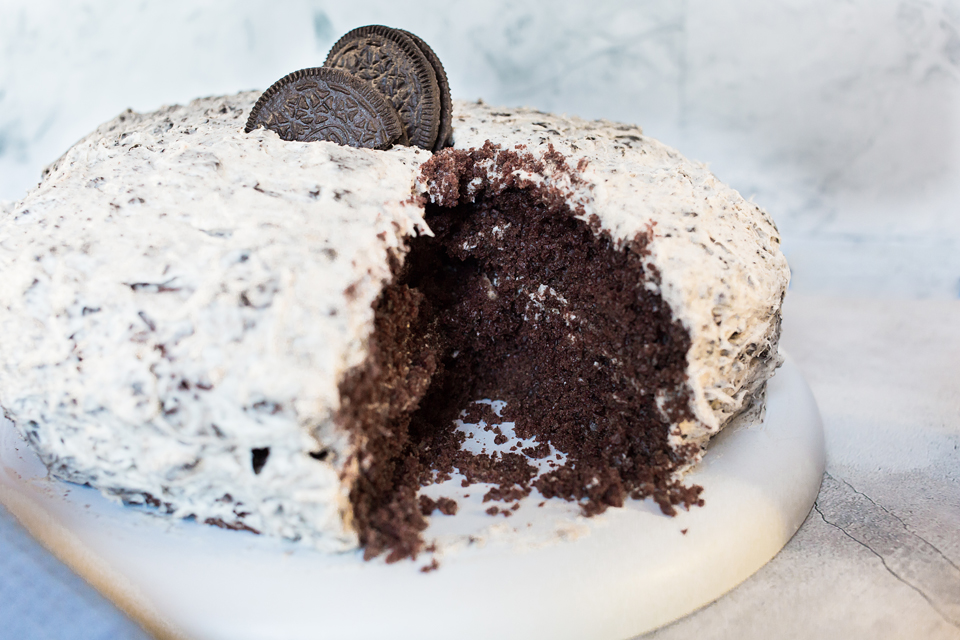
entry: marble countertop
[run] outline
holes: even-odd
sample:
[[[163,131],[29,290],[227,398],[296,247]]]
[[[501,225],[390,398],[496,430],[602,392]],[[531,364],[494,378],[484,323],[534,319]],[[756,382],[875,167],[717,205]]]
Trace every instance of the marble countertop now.
[[[867,638],[878,640],[903,638],[960,639],[960,389],[960,302],[947,300],[844,299],[791,293],[786,307],[783,344],[803,370],[821,408],[827,443],[827,469],[815,508],[797,534],[771,562],[737,588],[709,606],[645,637],[656,639]],[[0,515],[0,601],[0,627],[18,638],[145,638],[144,633],[30,539],[7,513]],[[66,632],[65,619],[84,633]]]

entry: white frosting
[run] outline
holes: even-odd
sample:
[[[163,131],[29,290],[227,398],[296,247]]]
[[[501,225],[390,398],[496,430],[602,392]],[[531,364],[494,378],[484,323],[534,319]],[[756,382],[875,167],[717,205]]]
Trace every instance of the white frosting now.
[[[348,502],[350,442],[332,420],[340,404],[337,386],[345,371],[363,361],[373,324],[372,304],[389,275],[388,250],[403,252],[404,238],[426,229],[422,206],[412,197],[426,151],[402,147],[383,152],[348,148],[329,143],[291,143],[261,129],[246,135],[241,129],[258,92],[210,98],[144,115],[127,112],[88,135],[46,171],[44,181],[22,201],[0,213],[0,403],[56,475],[136,503],[152,495],[176,515],[251,527],[264,533],[305,540],[330,551],[356,546]],[[649,263],[660,273],[659,292],[692,336],[688,373],[696,420],[674,426],[674,442],[702,441],[747,406],[775,367],[780,305],[788,274],[775,227],[767,215],[692,162],[628,126],[514,110],[503,116],[483,105],[455,103],[454,123],[457,148],[480,147],[487,140],[543,158],[551,143],[573,165],[589,160],[577,179],[546,162],[543,174],[525,178],[564,192],[571,207],[622,242],[652,228]],[[540,288],[530,294],[532,306],[563,297],[563,292]],[[254,471],[252,450],[270,447],[260,473]],[[308,455],[325,450],[322,462]]]
[[[385,152],[353,149],[330,143],[289,143],[262,129],[246,135],[242,129],[257,92],[207,99],[145,115],[128,112],[95,130],[50,168],[44,181],[0,222],[0,403],[58,476],[137,502],[144,493],[171,504],[176,515],[243,523],[264,533],[307,538],[327,549],[343,549],[356,544],[340,474],[348,443],[330,419],[338,407],[338,381],[344,370],[362,362],[373,318],[371,305],[388,275],[387,248],[397,247],[422,219],[421,207],[410,203],[415,174],[430,152],[401,147]],[[260,474],[252,470],[252,448],[271,448]],[[307,453],[332,448],[332,454],[322,463]]]

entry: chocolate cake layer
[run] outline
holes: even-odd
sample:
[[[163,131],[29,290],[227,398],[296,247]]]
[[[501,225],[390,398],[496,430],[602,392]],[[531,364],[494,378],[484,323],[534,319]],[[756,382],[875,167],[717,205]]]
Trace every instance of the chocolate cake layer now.
[[[677,504],[698,504],[699,488],[679,484],[674,475],[699,449],[673,449],[668,442],[670,422],[692,419],[686,404],[678,401],[666,415],[657,408],[657,394],[684,397],[689,336],[657,293],[645,287],[646,233],[618,246],[607,233],[598,233],[542,187],[511,188],[489,194],[479,190],[472,202],[427,205],[425,218],[434,235],[412,239],[407,257],[377,303],[377,321],[370,360],[345,380],[343,426],[357,433],[361,472],[351,494],[361,538],[371,556],[389,547],[392,559],[415,553],[419,533],[426,525],[414,502],[417,485],[462,466],[466,476],[479,463],[461,450],[453,420],[475,400],[495,399],[507,402],[505,418],[514,422],[517,435],[551,445],[566,457],[563,466],[534,479],[531,466],[518,454],[512,465],[496,459],[482,481],[498,484],[497,497],[527,495],[533,485],[544,496],[581,501],[584,515],[593,515],[632,498],[653,497],[669,515]],[[422,169],[458,181],[462,191],[494,151],[489,147],[472,151],[447,150],[436,155]],[[535,169],[536,161],[526,153],[500,152],[504,162]],[[352,409],[358,405],[371,408],[360,416]]]

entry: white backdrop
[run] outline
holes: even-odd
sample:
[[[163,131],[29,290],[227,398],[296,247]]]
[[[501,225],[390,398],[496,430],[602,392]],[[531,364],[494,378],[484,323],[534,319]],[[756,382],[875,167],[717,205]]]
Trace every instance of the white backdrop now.
[[[63,3],[46,0],[0,0],[0,200],[18,200],[38,180],[41,169],[92,128],[128,107],[143,111],[201,96],[265,87],[293,69],[321,64],[330,45],[341,34],[361,24],[380,23],[412,30],[430,43],[445,63],[455,97],[633,122],[693,158],[707,162],[719,176],[772,212],[783,232],[797,291],[837,295],[958,298],[960,285],[960,0],[782,0],[650,0],[641,2],[494,0],[484,2],[276,0],[139,2],[114,0]]]

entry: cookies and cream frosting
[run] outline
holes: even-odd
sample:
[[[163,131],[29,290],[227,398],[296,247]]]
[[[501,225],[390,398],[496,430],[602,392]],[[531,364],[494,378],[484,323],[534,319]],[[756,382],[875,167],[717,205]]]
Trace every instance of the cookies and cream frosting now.
[[[158,504],[178,516],[305,541],[330,551],[356,547],[348,496],[352,476],[350,439],[335,422],[343,373],[363,362],[373,325],[372,305],[390,276],[389,255],[403,256],[407,237],[431,231],[424,220],[424,199],[441,197],[419,172],[431,152],[400,146],[381,152],[322,143],[285,142],[263,128],[244,134],[243,124],[259,93],[248,92],[140,114],[129,111],[96,129],[46,170],[39,186],[0,218],[0,404],[57,477],[90,485],[127,502]],[[630,126],[457,101],[453,117],[455,148],[469,149],[489,143],[541,158],[560,152],[567,160],[522,177],[530,184],[546,184],[566,198],[570,209],[619,242],[647,233],[650,282],[691,336],[687,371],[695,419],[671,426],[675,443],[703,442],[756,399],[778,363],[779,312],[789,275],[776,228],[766,213],[717,180],[709,171]]]

